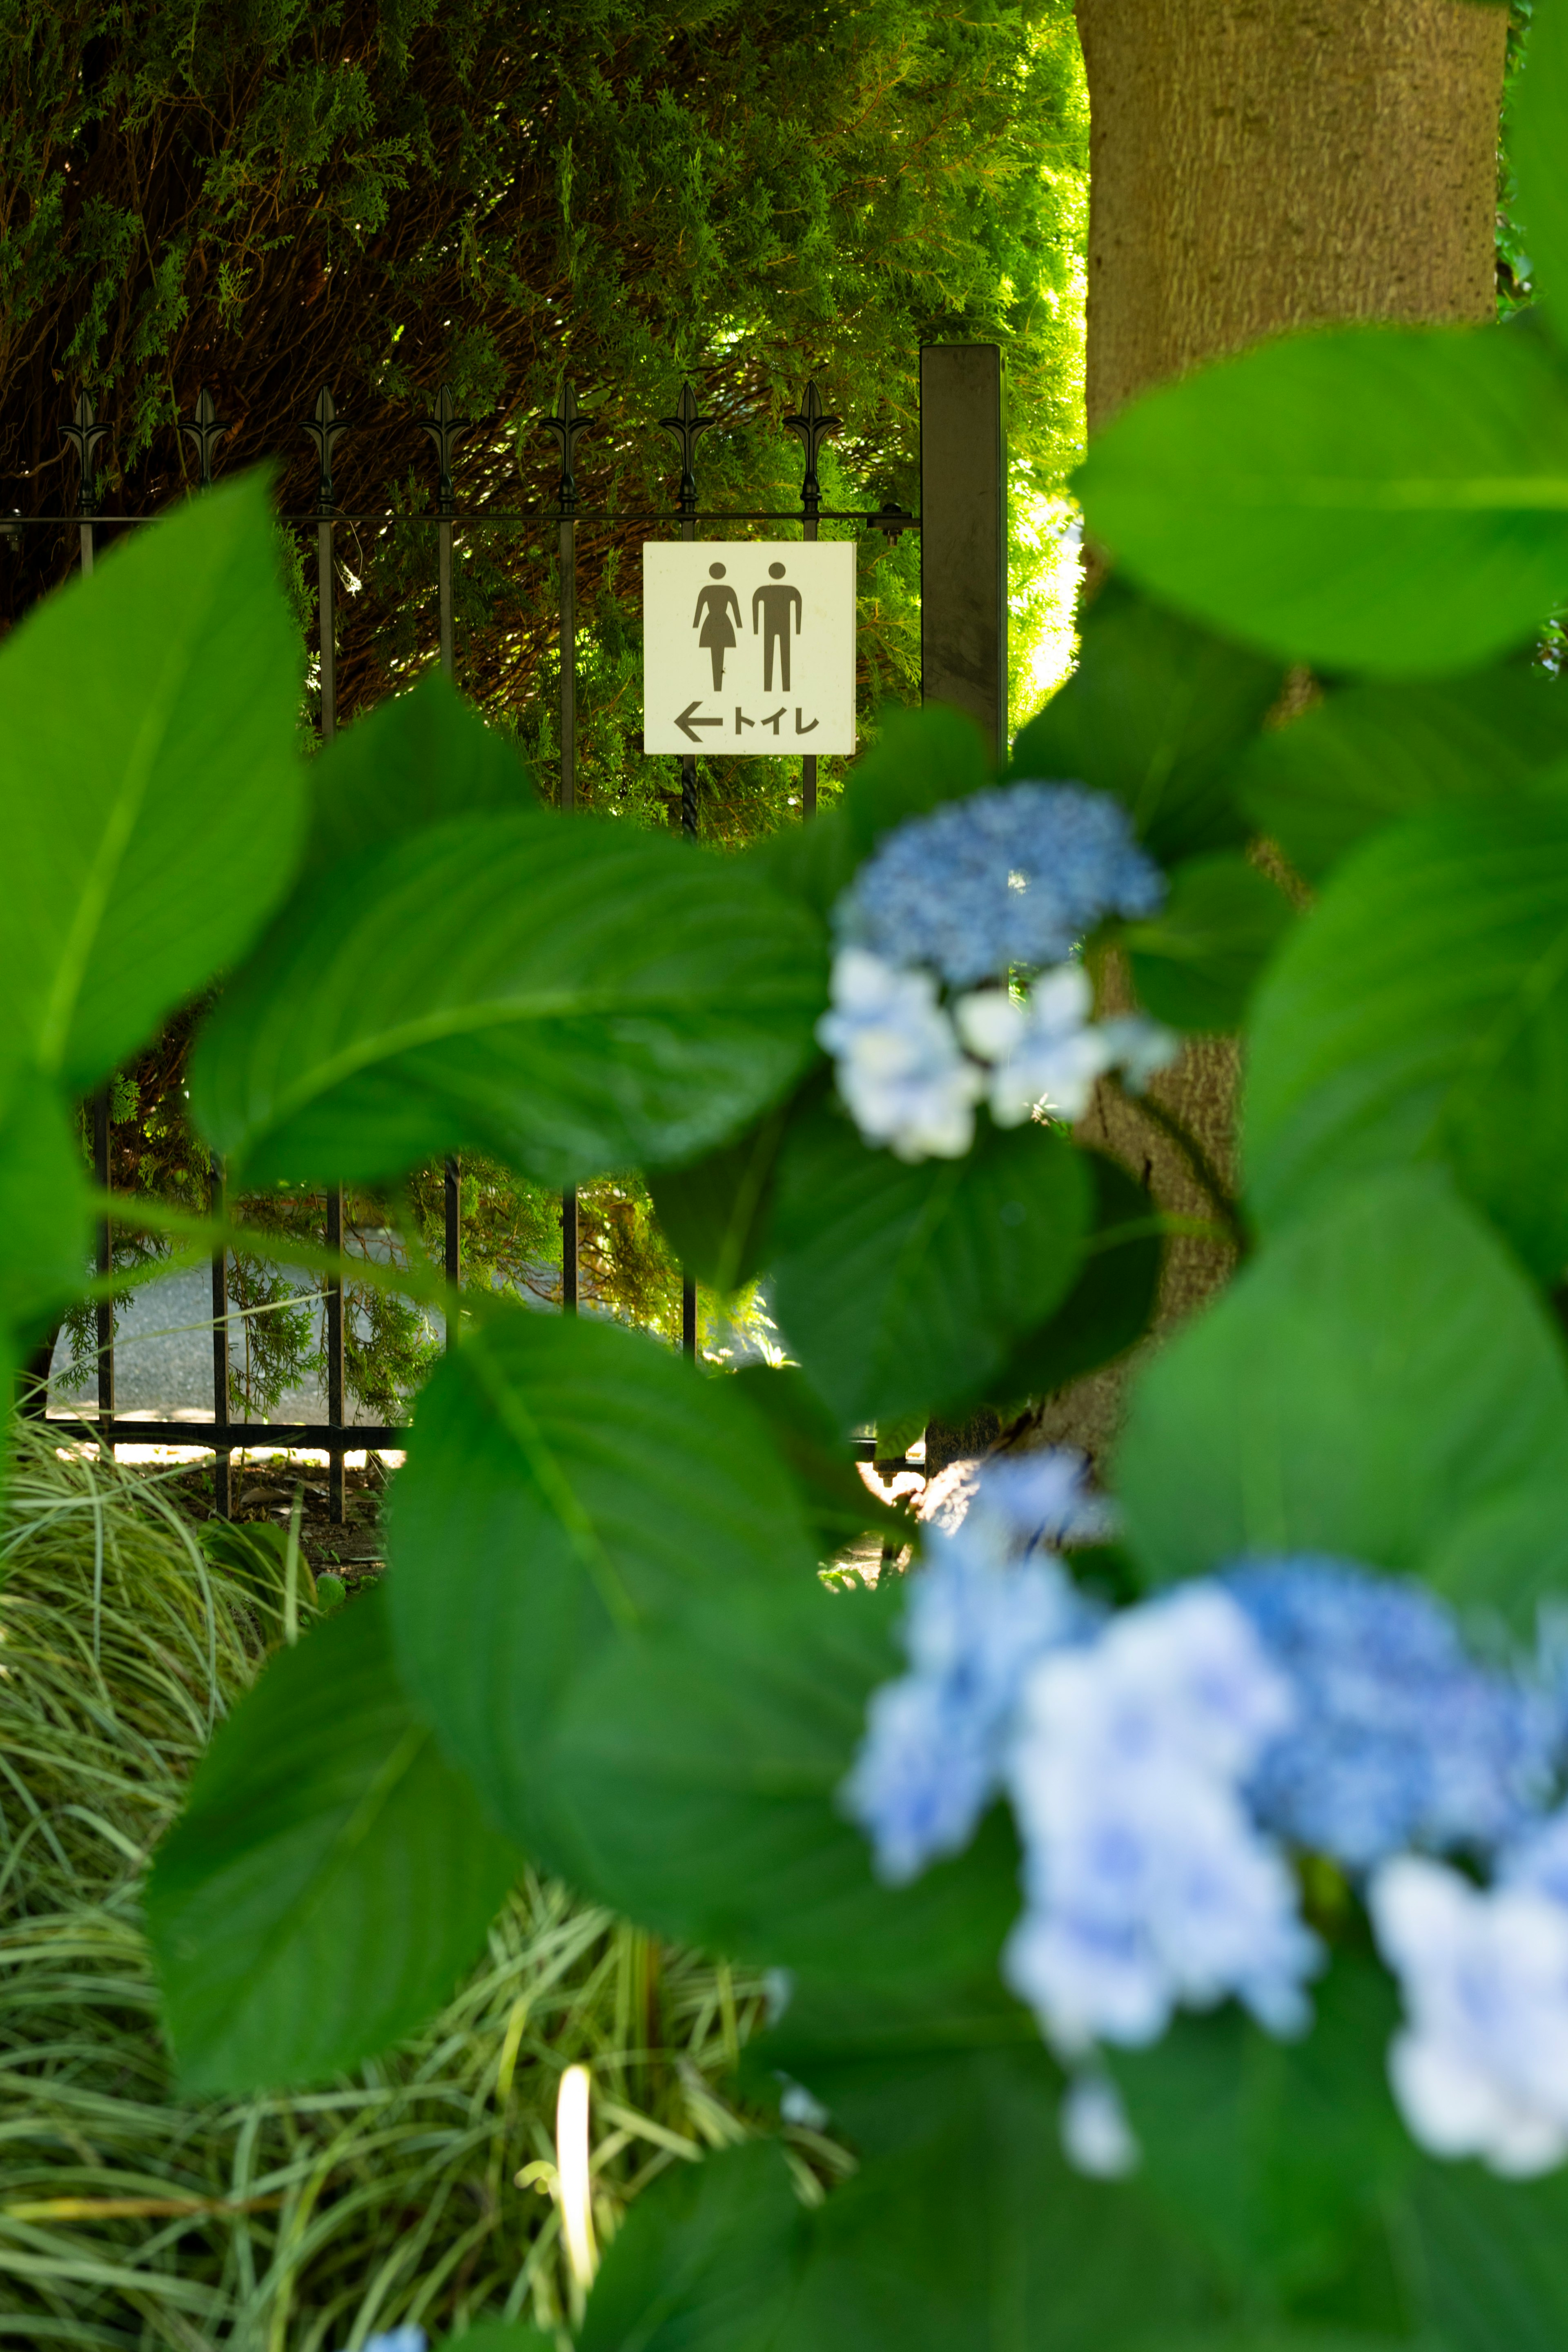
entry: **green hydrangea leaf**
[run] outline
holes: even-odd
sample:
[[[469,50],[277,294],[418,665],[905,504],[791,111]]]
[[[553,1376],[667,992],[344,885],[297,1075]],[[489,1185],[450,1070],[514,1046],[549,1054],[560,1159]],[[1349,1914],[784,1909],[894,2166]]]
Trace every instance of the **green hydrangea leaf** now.
[[[1276,1227],[1318,1196],[1366,1172],[1427,1158],[1445,1161],[1467,1194],[1492,1217],[1543,1282],[1555,1283],[1568,1261],[1568,788],[1561,786],[1439,809],[1374,838],[1339,871],[1316,909],[1285,948],[1258,996],[1250,1040],[1244,1147],[1251,1203],[1267,1229]]]
[[[1518,664],[1454,679],[1415,684],[1362,684],[1330,691],[1320,704],[1289,725],[1259,735],[1245,755],[1237,777],[1237,797],[1254,824],[1277,841],[1292,865],[1308,881],[1318,881],[1366,835],[1447,799],[1513,791],[1568,754],[1568,699],[1553,681]]]
[[[0,990],[5,1055],[31,1059],[67,1090],[85,1091],[143,1041],[156,1022],[245,951],[292,874],[303,817],[304,776],[294,745],[300,651],[279,581],[267,478],[255,473],[194,501],[108,554],[99,570],[46,599],[9,635],[0,654],[0,869],[5,877],[6,919],[0,930]]]
[[[1268,342],[1150,394],[1121,413],[1099,437],[1077,479],[1089,527],[1143,584],[1184,611],[1278,658],[1385,677],[1427,677],[1476,665],[1525,639],[1568,595],[1568,379],[1543,340],[1509,328],[1405,330],[1364,326]]]
[[[607,823],[531,815],[467,816],[359,853],[302,890],[227,990],[198,1047],[192,1076],[193,1111],[239,1181],[365,1181],[395,1175],[446,1151],[477,1148],[552,1185],[582,1181],[615,1169],[689,1160],[734,1134],[787,1089],[816,1051],[812,1029],[826,999],[826,942],[814,918],[720,856]]]
[[[1424,1576],[1456,1604],[1494,1610],[1531,1629],[1537,1601],[1568,1577],[1568,1370],[1545,1311],[1510,1253],[1435,1168],[1359,1181],[1334,1193],[1268,1244],[1213,1306],[1170,1341],[1139,1376],[1114,1467],[1131,1550],[1152,1583],[1205,1573],[1245,1556],[1313,1551]]]
[[[1229,782],[1237,756],[1256,734],[1279,693],[1283,671],[1276,661],[1233,644],[1139,595],[1114,577],[1103,586],[1083,617],[1079,659],[1070,677],[1016,738],[1006,779],[1079,780],[1121,800],[1150,854],[1162,862],[1244,842],[1249,829],[1234,804]]]
[[[1253,990],[1294,920],[1294,909],[1278,885],[1240,854],[1221,852],[1187,860],[1173,870],[1167,901],[1157,917],[1128,926],[1122,934],[1139,1000],[1156,1019],[1176,1029],[1199,1032],[1233,1032],[1242,1027]]]
[[[667,1618],[694,1584],[729,1594],[759,1580],[814,1585],[817,1553],[798,1492],[759,1417],[723,1381],[705,1379],[676,1353],[605,1322],[498,1312],[440,1364],[422,1392],[387,1517],[392,1606],[403,1672],[448,1747],[529,1852],[567,1874],[580,1874],[575,1826],[563,1809],[552,1748],[558,1708],[605,1643]]]
[[[186,2095],[270,2089],[324,2081],[389,2046],[436,2010],[483,1948],[486,1930],[521,1866],[521,1855],[485,1821],[472,1788],[440,1757],[432,1730],[413,1713],[397,1677],[383,1594],[359,1596],[278,1657],[219,1729],[194,1777],[186,1808],[156,1855],[146,1895],[147,1917],[169,2031]]]
[[[786,1340],[833,1411],[847,1426],[913,1411],[941,1411],[984,1393],[1021,1338],[1045,1322],[1073,1285],[1093,1213],[1092,1183],[1084,1162],[1066,1138],[1032,1123],[1004,1130],[983,1119],[972,1151],[960,1160],[932,1160],[911,1165],[866,1145],[847,1117],[827,1101],[792,1122],[780,1164],[770,1249],[775,1311]]]

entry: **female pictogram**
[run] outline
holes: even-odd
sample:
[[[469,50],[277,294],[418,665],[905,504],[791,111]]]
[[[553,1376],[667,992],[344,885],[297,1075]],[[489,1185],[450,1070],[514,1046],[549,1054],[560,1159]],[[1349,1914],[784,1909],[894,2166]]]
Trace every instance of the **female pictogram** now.
[[[731,586],[710,585],[700,590],[692,625],[700,629],[699,644],[710,653],[714,692],[721,690],[725,656],[737,643],[736,630],[742,619],[740,604]],[[726,565],[716,562],[709,565],[711,583],[720,583],[725,580]]]

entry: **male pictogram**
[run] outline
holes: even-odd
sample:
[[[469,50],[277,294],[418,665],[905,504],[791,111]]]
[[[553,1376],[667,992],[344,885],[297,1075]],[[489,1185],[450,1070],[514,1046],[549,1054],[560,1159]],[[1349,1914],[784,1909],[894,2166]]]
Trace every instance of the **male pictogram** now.
[[[752,628],[755,635],[759,625],[759,606],[763,624],[764,691],[773,691],[774,647],[776,644],[781,664],[781,688],[788,691],[790,685],[790,663],[791,612],[793,607],[795,635],[801,633],[802,598],[798,589],[790,585],[763,585],[755,590],[752,600]],[[771,582],[783,582],[785,571],[784,563],[776,562],[768,565]]]
[[[730,613],[738,627],[743,619],[735,592],[731,586],[708,585],[699,592],[692,627],[700,628],[699,645],[710,652],[714,693],[721,690],[725,654],[738,643],[734,628],[731,626]],[[725,581],[726,565],[717,562],[710,565],[710,579],[714,583]]]

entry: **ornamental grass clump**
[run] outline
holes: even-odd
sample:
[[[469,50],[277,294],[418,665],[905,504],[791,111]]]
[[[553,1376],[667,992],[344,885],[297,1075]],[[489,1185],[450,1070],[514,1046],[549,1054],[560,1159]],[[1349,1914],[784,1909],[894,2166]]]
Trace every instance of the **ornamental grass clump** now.
[[[749,2124],[716,2090],[761,2007],[752,1982],[668,1948],[530,1874],[492,1928],[485,1958],[423,2033],[351,2078],[313,2095],[184,2102],[173,2084],[140,1917],[140,1878],[211,1730],[283,1635],[284,1591],[217,1572],[161,1480],[60,1452],[47,1433],[28,1424],[17,1433],[0,1557],[0,2337],[44,2346],[329,2352],[410,2322],[437,2335],[472,2315],[513,2313],[552,2326],[569,2304],[552,2189],[554,2099],[563,2066],[583,2060],[594,2068],[597,2221],[608,2236],[626,2201],[659,2170],[746,2137]],[[314,1612],[306,1570],[297,1608],[302,1629]]]

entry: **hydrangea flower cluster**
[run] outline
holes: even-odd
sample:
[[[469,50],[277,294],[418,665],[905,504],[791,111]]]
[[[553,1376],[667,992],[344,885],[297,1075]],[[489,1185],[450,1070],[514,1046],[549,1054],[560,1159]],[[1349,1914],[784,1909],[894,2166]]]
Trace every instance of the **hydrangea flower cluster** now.
[[[1320,1946],[1300,1921],[1298,1886],[1281,1851],[1253,1824],[1242,1798],[1246,1781],[1272,1740],[1296,1721],[1297,1698],[1234,1601],[1215,1585],[1197,1585],[1110,1620],[1092,1646],[1041,1661],[1026,1677],[1008,1759],[1008,1782],[1024,1846],[1026,1909],[1004,1954],[1004,1973],[1063,2056],[1079,2060],[1100,2041],[1140,2046],[1159,2037],[1178,2003],[1205,2008],[1236,1993],[1270,2030],[1295,2032],[1309,2021],[1302,1985],[1320,1963]]]
[[[1071,1120],[1083,1115],[1097,1077],[1116,1066],[1136,1088],[1175,1055],[1176,1039],[1142,1014],[1092,1022],[1092,989],[1082,967],[1066,961],[1079,938],[1109,914],[1152,914],[1163,900],[1164,878],[1137,846],[1121,804],[1079,784],[1029,782],[977,793],[900,826],[879,846],[838,904],[831,1009],[818,1024],[818,1040],[836,1056],[840,1094],[865,1137],[909,1160],[963,1155],[973,1140],[976,1106],[984,1099],[998,1125],[1019,1125],[1043,1106]],[[1040,973],[1026,995],[999,982],[1019,967]],[[944,1003],[942,985],[965,992]]]
[[[1469,1656],[1450,1614],[1429,1591],[1342,1561],[1310,1557],[1249,1562],[1114,1614],[1092,1609],[1048,1549],[1107,1532],[1076,1456],[1057,1453],[987,1465],[966,1519],[926,1546],[929,1563],[911,1580],[905,1624],[910,1673],[875,1694],[844,1803],[868,1833],[880,1874],[898,1881],[963,1846],[989,1801],[1005,1792],[1021,1832],[1025,1906],[1003,1953],[1003,1972],[1077,2076],[1062,2110],[1063,2145],[1079,2168],[1112,2176],[1131,2168],[1137,2151],[1096,2051],[1155,2040],[1176,2011],[1238,1998],[1268,2032],[1292,2035],[1310,2025],[1309,1987],[1325,1955],[1301,1917],[1296,1853],[1331,1857],[1363,1885],[1381,1951],[1403,1987],[1406,2021],[1390,2053],[1391,2079],[1412,2135],[1434,2153],[1480,2156],[1503,2173],[1531,2173],[1568,2158],[1568,1805],[1553,1812],[1564,1765],[1564,1709],[1537,1680]]]
[[[1057,1560],[1041,1555],[1041,1545],[1091,1535],[1102,1527],[1101,1508],[1083,1492],[1083,1466],[1079,1456],[1060,1453],[1024,1458],[989,1472],[970,1511],[953,1533],[928,1532],[923,1572],[911,1583],[902,1630],[910,1671],[872,1695],[868,1735],[843,1792],[846,1808],[874,1837],[878,1872],[890,1884],[907,1883],[932,1860],[962,1851],[1000,1786],[1022,1682],[1035,1661],[1060,1644],[1085,1638],[1094,1620]]]
[[[973,793],[902,824],[884,839],[860,870],[837,911],[840,937],[868,948],[886,962],[927,966],[956,988],[971,987],[1016,965],[1036,968],[1062,962],[1079,939],[1110,913],[1131,918],[1155,914],[1164,900],[1164,877],[1136,844],[1125,812],[1112,797],[1078,783],[1029,781]]]
[[[1488,1851],[1505,1842],[1550,1796],[1560,1717],[1543,1691],[1476,1665],[1466,1653],[1452,1618],[1429,1591],[1324,1559],[1251,1566],[1226,1581],[1302,1700],[1296,1727],[1269,1748],[1252,1783],[1251,1798],[1259,1820],[1300,1849],[1323,1853],[1356,1872],[1405,1849]]]

